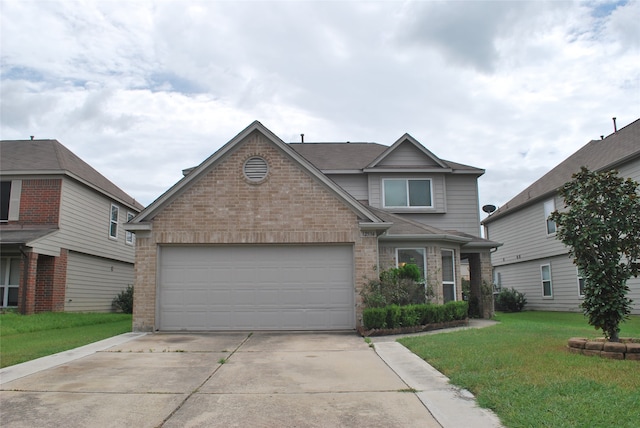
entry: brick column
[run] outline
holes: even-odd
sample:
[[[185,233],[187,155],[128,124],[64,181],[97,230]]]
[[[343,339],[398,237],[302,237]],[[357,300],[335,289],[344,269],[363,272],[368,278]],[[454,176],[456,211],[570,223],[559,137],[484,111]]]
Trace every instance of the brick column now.
[[[485,251],[477,254],[469,254],[470,282],[471,294],[471,298],[477,297],[479,313],[482,318],[491,318],[494,314],[493,291],[493,270],[489,251]]]
[[[21,261],[21,272],[18,297],[18,309],[21,314],[28,315],[35,313],[36,289],[36,282],[38,262],[38,254],[31,252],[24,254]]]

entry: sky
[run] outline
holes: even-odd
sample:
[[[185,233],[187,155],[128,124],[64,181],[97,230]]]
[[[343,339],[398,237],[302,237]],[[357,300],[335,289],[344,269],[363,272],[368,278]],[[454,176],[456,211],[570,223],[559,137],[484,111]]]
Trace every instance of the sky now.
[[[407,132],[440,158],[485,169],[479,180],[479,204],[503,204],[585,144],[613,132],[613,116],[619,129],[640,117],[640,1],[105,1],[56,1],[0,0],[0,139],[56,139],[140,202],[147,206],[182,177],[181,170],[197,165],[257,119],[285,142],[299,142],[303,132],[306,142],[375,142],[389,146]]]

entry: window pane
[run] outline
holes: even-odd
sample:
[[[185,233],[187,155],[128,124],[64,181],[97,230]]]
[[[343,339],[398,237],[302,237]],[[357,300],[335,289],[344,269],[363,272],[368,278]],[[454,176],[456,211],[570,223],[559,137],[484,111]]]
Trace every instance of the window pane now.
[[[0,183],[0,220],[8,220],[8,216],[10,199],[11,185],[11,181],[4,181]]]
[[[542,280],[545,281],[549,281],[551,280],[550,273],[550,268],[547,264],[547,266],[541,266]]]
[[[443,281],[450,282],[454,282],[454,268],[453,251],[449,251],[443,250],[442,253],[442,271]]]
[[[388,207],[401,206],[407,206],[406,181],[404,180],[384,180],[384,205]]]
[[[9,285],[19,285],[20,275],[20,259],[18,258],[12,258],[10,264],[10,268]]]
[[[118,207],[113,205],[111,207],[111,221],[113,221],[117,222],[118,220]]]
[[[549,281],[544,281],[543,284],[543,295],[546,296],[551,296],[552,294],[551,286],[551,282]]]
[[[0,284],[5,285],[6,275],[6,271],[8,263],[9,258],[4,258],[0,259]]]
[[[455,301],[454,285],[452,284],[443,284],[443,291],[444,303],[446,303],[450,301]]]
[[[8,291],[8,299],[7,306],[18,306],[18,287],[10,287]]]
[[[418,266],[424,279],[425,270],[424,261],[424,249],[398,249],[398,260],[397,262],[398,266],[402,266],[404,264],[414,264]]]
[[[409,205],[422,207],[427,206],[431,206],[430,181],[428,180],[408,180],[409,192]]]

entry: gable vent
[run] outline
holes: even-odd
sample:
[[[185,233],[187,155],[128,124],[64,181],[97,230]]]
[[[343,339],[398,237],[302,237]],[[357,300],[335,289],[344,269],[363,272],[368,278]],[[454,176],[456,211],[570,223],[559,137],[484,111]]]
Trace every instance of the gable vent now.
[[[266,176],[268,172],[268,165],[265,159],[261,157],[251,157],[245,162],[243,170],[245,176],[251,181],[259,181],[263,180]]]

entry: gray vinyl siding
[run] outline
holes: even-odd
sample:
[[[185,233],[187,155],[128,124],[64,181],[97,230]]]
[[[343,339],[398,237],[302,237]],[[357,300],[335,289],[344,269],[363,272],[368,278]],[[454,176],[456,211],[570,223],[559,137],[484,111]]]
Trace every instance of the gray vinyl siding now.
[[[125,244],[125,237],[126,233],[123,226],[126,221],[127,212],[132,210],[107,198],[102,195],[71,180],[65,179],[62,185],[60,220],[60,230],[50,241],[54,242],[61,248],[66,248],[70,250],[110,259],[120,260],[129,263],[134,263],[134,245]],[[109,234],[110,211],[112,203],[119,207],[119,213],[117,239],[110,239]]]
[[[634,161],[622,166],[617,168],[619,173],[621,176],[631,178],[637,182],[640,182],[640,158]]]
[[[68,256],[66,294],[65,299],[65,311],[76,312],[82,311],[109,312],[113,310],[112,305],[113,298],[128,285],[133,285],[134,269],[133,264],[116,261],[74,252],[69,252]]]
[[[487,238],[504,244],[492,254],[492,262],[494,266],[540,259],[544,257],[553,256],[568,253],[563,243],[556,239],[555,234],[548,235],[546,229],[546,221],[544,213],[544,203],[548,198],[539,201],[525,208],[492,222],[487,225]],[[555,197],[556,209],[561,208],[563,204],[561,198]]]
[[[405,142],[397,147],[382,160],[377,166],[421,166],[426,167],[433,166],[440,167],[437,163],[428,157],[421,151],[412,144],[408,142]]]
[[[361,201],[368,200],[369,194],[368,196],[367,177],[362,174],[329,174],[328,177],[341,187],[357,200]]]
[[[494,271],[501,274],[502,288],[514,288],[526,294],[527,303],[524,310],[542,310],[580,312],[580,306],[582,299],[579,295],[577,269],[568,255],[564,255],[537,260],[494,267]],[[553,298],[542,297],[542,284],[540,266],[545,264],[550,264],[553,292]],[[632,278],[627,284],[631,290],[628,296],[634,301],[632,313],[640,316],[640,278]]]

